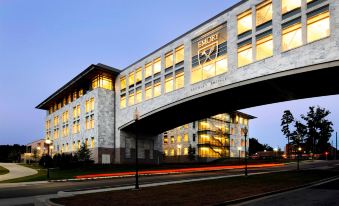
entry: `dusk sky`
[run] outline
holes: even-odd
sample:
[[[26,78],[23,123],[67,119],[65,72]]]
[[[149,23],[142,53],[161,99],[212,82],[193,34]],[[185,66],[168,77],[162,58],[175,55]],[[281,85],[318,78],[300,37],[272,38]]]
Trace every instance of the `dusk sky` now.
[[[174,0],[168,1],[142,0],[100,0],[96,1],[82,0],[62,0],[56,1],[34,0],[0,0],[0,7],[0,144],[26,144],[36,139],[43,138],[44,120],[45,112],[34,107],[91,64],[102,63],[119,69],[123,69],[130,64],[158,48],[192,28],[239,1],[233,0]],[[283,111],[289,108],[298,119],[300,114],[306,113],[309,106],[316,105],[328,108],[332,113],[329,118],[334,122],[334,129],[338,129],[339,119],[339,96],[325,97],[294,101],[246,109],[242,111],[258,117],[250,123],[250,137],[257,137],[260,142],[267,143],[273,147],[282,146],[287,142],[281,133],[280,121]]]

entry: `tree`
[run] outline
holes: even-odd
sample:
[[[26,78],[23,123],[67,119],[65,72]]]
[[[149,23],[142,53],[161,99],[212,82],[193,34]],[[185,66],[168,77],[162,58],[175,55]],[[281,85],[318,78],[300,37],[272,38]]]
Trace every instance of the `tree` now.
[[[195,148],[194,148],[190,145],[189,144],[188,151],[188,156],[189,160],[193,161],[194,159],[195,161]]]
[[[77,153],[78,160],[84,162],[88,161],[90,160],[91,152],[87,147],[85,143],[83,143]]]
[[[327,119],[327,118],[330,113],[330,111],[325,109],[318,106],[317,107],[311,106],[313,107],[309,107],[309,112],[305,115],[301,115],[302,119],[305,120],[307,129],[307,133],[306,137],[305,148],[308,151],[312,151],[313,155],[315,153],[322,153],[328,150],[329,146],[330,146],[329,141],[331,134],[333,131],[333,123]]]
[[[37,148],[34,148],[32,152],[34,161],[37,162],[38,156],[38,152]]]
[[[288,141],[288,145],[290,145],[290,140],[293,135],[293,134],[290,127],[293,123],[294,122],[294,118],[290,110],[285,110],[282,117],[281,122],[282,129],[281,130],[287,139]],[[290,153],[290,151],[287,151],[288,156]],[[290,148],[289,146],[288,148]]]
[[[249,138],[249,155],[252,155],[260,151],[264,151],[264,150],[268,151],[272,151],[273,149],[272,147],[267,144],[262,144],[257,140],[259,139],[253,138]]]

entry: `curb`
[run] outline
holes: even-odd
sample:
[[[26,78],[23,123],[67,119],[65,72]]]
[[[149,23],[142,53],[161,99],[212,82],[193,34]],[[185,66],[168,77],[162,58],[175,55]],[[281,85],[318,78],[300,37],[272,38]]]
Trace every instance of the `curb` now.
[[[237,204],[253,200],[257,199],[274,195],[286,192],[290,192],[296,190],[309,187],[328,182],[328,181],[338,179],[339,177],[339,176],[335,176],[333,177],[332,177],[320,180],[302,185],[279,190],[264,193],[247,197],[237,199],[224,202],[216,205],[216,206],[229,205]]]

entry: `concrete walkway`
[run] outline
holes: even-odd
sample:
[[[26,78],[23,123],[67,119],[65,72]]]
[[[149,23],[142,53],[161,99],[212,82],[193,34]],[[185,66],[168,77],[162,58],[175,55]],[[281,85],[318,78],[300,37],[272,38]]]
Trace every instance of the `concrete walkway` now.
[[[36,170],[26,167],[19,165],[15,163],[0,163],[0,167],[1,166],[9,170],[9,173],[8,173],[4,175],[0,175],[0,182],[3,181],[18,178],[33,175],[38,173]]]

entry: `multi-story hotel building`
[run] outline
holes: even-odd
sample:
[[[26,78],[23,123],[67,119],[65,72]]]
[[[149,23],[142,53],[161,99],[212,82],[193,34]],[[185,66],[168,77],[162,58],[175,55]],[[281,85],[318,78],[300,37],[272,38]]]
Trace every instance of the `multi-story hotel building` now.
[[[181,162],[202,161],[209,161],[221,158],[245,157],[245,137],[244,128],[246,127],[249,132],[249,120],[255,118],[255,117],[239,112],[233,112],[231,113],[224,113],[177,127],[164,133],[160,136],[162,139],[163,152],[165,162]],[[190,159],[189,150],[193,153],[194,159]],[[248,150],[249,142],[247,138],[247,152]]]
[[[185,122],[174,112],[170,112],[170,108],[179,108],[179,105],[197,105],[201,101],[213,105],[207,97],[216,97],[217,92],[224,94],[223,101],[212,101],[216,108],[196,108],[199,113],[208,115],[196,119],[204,118],[224,112],[238,110],[250,105],[231,98],[232,92],[226,93],[231,89],[255,82],[273,78],[275,74],[294,75],[286,72],[296,69],[307,68],[316,65],[339,61],[339,43],[338,36],[339,24],[339,0],[243,0],[182,35],[122,70],[115,69],[101,64],[92,65],[85,70],[37,106],[37,108],[46,110],[46,121],[45,138],[53,140],[53,152],[75,152],[83,142],[92,150],[95,161],[101,163],[125,163],[133,160],[135,152],[135,134],[133,130],[135,111],[140,115],[139,139],[138,158],[147,161],[157,161],[162,154],[162,142],[158,135],[169,129],[193,121],[189,119]],[[265,87],[260,87],[261,91],[250,91],[257,94],[263,99],[262,104],[271,101],[264,98]],[[236,156],[237,150],[230,147],[229,151],[221,149],[221,153]],[[286,94],[281,95],[286,100],[291,99],[292,92]],[[274,103],[282,98],[270,97]],[[282,90],[277,88],[277,92]]]

